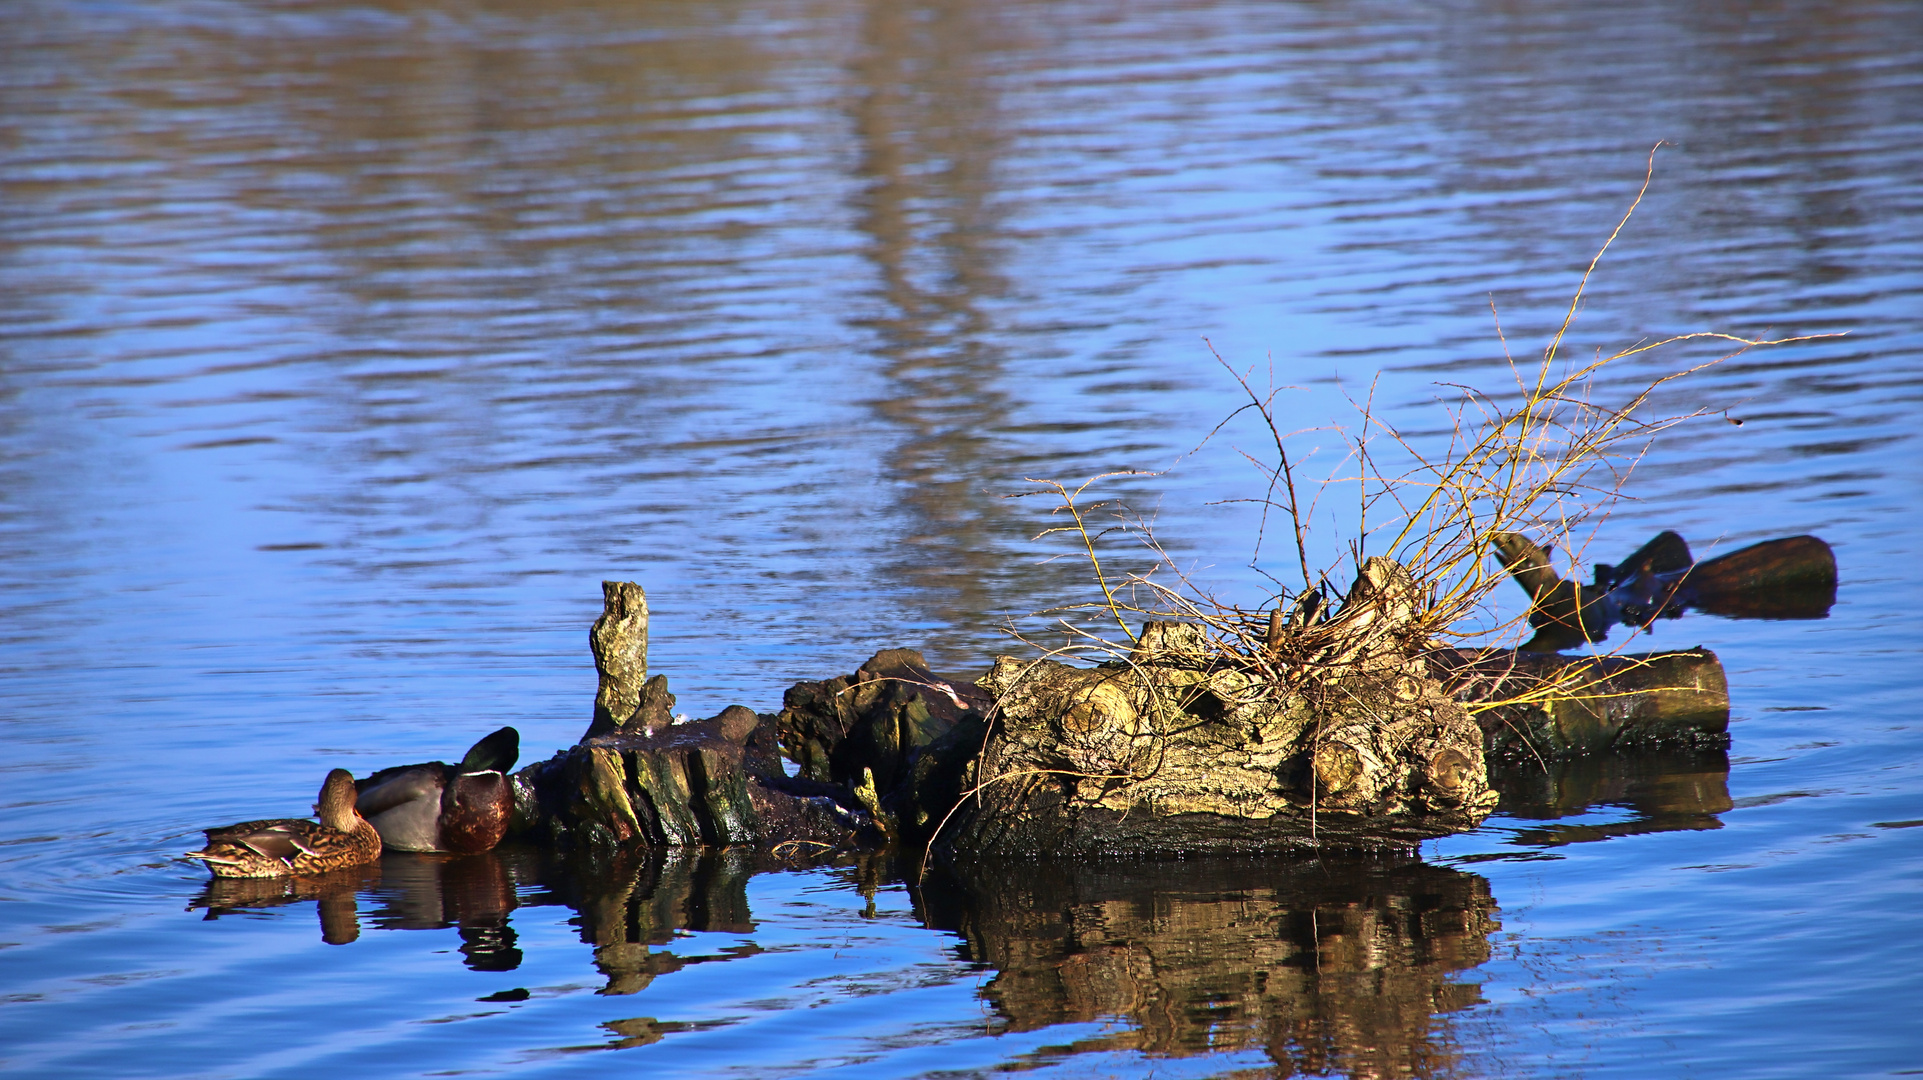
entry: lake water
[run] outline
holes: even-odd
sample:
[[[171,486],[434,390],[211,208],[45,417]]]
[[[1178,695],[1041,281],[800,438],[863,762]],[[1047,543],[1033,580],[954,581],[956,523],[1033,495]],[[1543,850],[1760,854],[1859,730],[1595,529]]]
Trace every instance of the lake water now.
[[[1901,0],[1843,5],[932,2],[10,0],[0,36],[0,1071],[27,1076],[565,1075],[894,1076],[1885,1076],[1923,1072],[1923,634],[1915,628],[1923,496],[1923,21]],[[1658,406],[1716,414],[1658,438],[1587,555],[1608,562],[1669,527],[1704,552],[1810,531],[1835,545],[1842,585],[1828,620],[1662,622],[1646,644],[1716,649],[1732,683],[1731,750],[1507,775],[1504,807],[1477,832],[1424,845],[1417,860],[1228,861],[995,868],[910,889],[912,869],[877,856],[781,865],[743,851],[579,865],[522,847],[464,860],[394,855],[347,879],[228,891],[173,858],[209,824],[306,810],[325,771],[453,756],[500,723],[520,727],[526,762],[574,742],[589,718],[595,679],[585,644],[603,577],[642,581],[654,611],[652,661],[696,717],[737,702],[770,711],[791,682],[846,672],[881,646],[918,645],[944,671],[983,671],[1011,621],[1090,592],[1025,481],[1144,469],[1092,489],[1150,513],[1176,559],[1252,607],[1264,601],[1253,508],[1262,433],[1242,420],[1189,456],[1241,393],[1210,352],[1281,385],[1287,425],[1353,423],[1352,397],[1433,446],[1453,383],[1498,391],[1509,377],[1491,306],[1519,357],[1541,349],[1589,260],[1634,196],[1660,139],[1652,190],[1599,269],[1569,343],[1579,356],[1685,330],[1848,336],[1754,351],[1678,383]],[[1619,364],[1596,389],[1608,398],[1702,352]]]

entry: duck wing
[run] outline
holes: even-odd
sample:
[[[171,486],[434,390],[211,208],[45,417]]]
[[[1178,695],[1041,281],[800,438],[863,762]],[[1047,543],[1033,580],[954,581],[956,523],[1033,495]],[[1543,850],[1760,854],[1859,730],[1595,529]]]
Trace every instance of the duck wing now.
[[[447,766],[440,761],[400,766],[379,771],[356,783],[358,794],[356,806],[361,815],[370,819],[404,804],[425,800],[438,803],[447,777]]]
[[[268,858],[290,860],[303,850],[301,836],[323,827],[314,822],[298,819],[275,819],[244,822],[228,826],[206,830],[208,841],[207,850],[212,851],[223,844],[246,848]]]

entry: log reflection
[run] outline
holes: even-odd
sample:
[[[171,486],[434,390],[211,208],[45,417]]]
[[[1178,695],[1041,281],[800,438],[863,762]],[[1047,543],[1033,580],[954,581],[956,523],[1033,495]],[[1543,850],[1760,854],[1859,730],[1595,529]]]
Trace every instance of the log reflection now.
[[[1656,832],[1720,829],[1719,815],[1734,807],[1728,790],[1729,760],[1723,751],[1651,751],[1628,755],[1602,754],[1543,764],[1506,763],[1492,767],[1491,781],[1501,795],[1501,813],[1509,817],[1548,822],[1586,814],[1602,806],[1632,810],[1634,818],[1605,824],[1550,824],[1519,830],[1512,841],[1523,846],[1548,847]]]
[[[981,994],[1012,1031],[1107,1021],[1107,1030],[1065,1047],[1067,1054],[1124,1050],[1176,1056],[1259,1050],[1285,1074],[1438,1076],[1458,1071],[1458,1049],[1448,1014],[1483,1001],[1472,970],[1489,960],[1498,912],[1487,878],[1410,858],[1213,858],[1172,861],[992,862],[938,872],[915,892],[926,925],[960,935],[965,957],[994,971]],[[523,959],[509,918],[523,906],[567,906],[610,995],[632,995],[689,966],[758,955],[748,885],[755,873],[801,866],[750,848],[658,853],[637,851],[566,857],[514,846],[479,856],[389,854],[376,865],[326,877],[279,881],[211,880],[191,905],[218,915],[312,900],[325,942],[352,943],[364,929],[457,929],[464,963],[475,970],[513,971]],[[1552,765],[1502,765],[1491,778],[1503,795],[1502,814],[1524,822],[1510,843],[1538,849],[1647,832],[1715,828],[1730,807],[1727,756],[1717,751],[1590,756]],[[883,854],[807,864],[844,871],[843,883],[868,897],[915,869]],[[607,1024],[614,1047],[644,1046],[680,1028],[639,1016]],[[739,935],[733,944],[689,953],[688,931]],[[1567,821],[1600,808],[1628,809],[1628,821]],[[484,1000],[526,1000],[524,989]]]
[[[1222,859],[1159,863],[1115,862],[982,867],[924,892],[931,921],[962,934],[970,957],[998,970],[983,993],[1016,1031],[1098,1020],[1123,1020],[1127,1026],[1076,1050],[1131,1049],[1174,1055],[1260,1049],[1289,1073],[1428,1076],[1449,1072],[1455,1055],[1439,1016],[1481,1001],[1478,985],[1459,976],[1489,959],[1489,935],[1499,927],[1488,882],[1478,875],[1415,861]]]
[[[750,945],[722,949],[720,955],[692,957],[661,950],[682,930],[749,934],[754,930],[746,893],[747,882],[760,867],[760,853],[744,847],[699,853],[627,851],[603,858],[552,862],[545,903],[561,903],[578,910],[582,939],[594,949],[595,966],[608,980],[601,994],[626,995],[642,991],[658,977],[695,963],[752,955],[761,950]]]
[[[317,904],[323,941],[345,945],[358,939],[363,925],[392,930],[456,929],[465,966],[478,971],[514,971],[524,959],[509,915],[520,907],[561,905],[577,911],[582,940],[594,949],[594,963],[608,981],[600,992],[619,995],[637,993],[659,976],[692,964],[752,955],[760,950],[751,944],[726,948],[713,955],[687,956],[661,950],[682,931],[750,934],[756,929],[747,902],[747,882],[757,872],[777,862],[750,848],[660,854],[638,851],[598,857],[563,857],[526,847],[508,847],[477,855],[389,853],[375,864],[325,876],[260,880],[211,878],[188,910],[205,910],[207,919],[311,901]]]
[[[393,853],[382,860],[382,875],[370,898],[376,902],[370,920],[381,929],[456,929],[462,942],[459,950],[469,968],[479,971],[508,971],[517,968],[523,958],[507,916],[518,906],[517,879],[514,863],[496,851],[470,856]]]

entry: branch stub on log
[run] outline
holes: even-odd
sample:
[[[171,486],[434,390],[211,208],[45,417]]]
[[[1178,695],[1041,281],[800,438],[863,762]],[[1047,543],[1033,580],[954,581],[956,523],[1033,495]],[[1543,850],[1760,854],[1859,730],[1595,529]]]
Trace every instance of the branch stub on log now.
[[[599,679],[592,722],[584,738],[591,738],[625,727],[640,712],[644,699],[643,688],[648,688],[647,657],[649,611],[644,590],[635,582],[603,581],[604,612],[590,630],[590,643]],[[665,695],[665,679],[660,689]]]

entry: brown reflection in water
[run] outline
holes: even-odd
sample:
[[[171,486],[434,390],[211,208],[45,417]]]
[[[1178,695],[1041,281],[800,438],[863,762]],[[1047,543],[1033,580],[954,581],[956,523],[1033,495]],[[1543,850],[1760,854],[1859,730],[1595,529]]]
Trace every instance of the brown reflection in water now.
[[[1074,1047],[1077,1052],[1124,1048],[1175,1055],[1261,1049],[1289,1073],[1427,1076],[1450,1073],[1456,1057],[1440,1015],[1481,1001],[1477,985],[1454,977],[1488,960],[1497,909],[1485,878],[1416,861],[1204,859],[1162,863],[1029,864],[979,868],[949,887],[930,887],[923,896],[933,923],[961,933],[972,958],[999,971],[983,992],[1015,1030],[1119,1018],[1127,1028]]]
[[[1455,1072],[1459,1055],[1447,1014],[1481,1002],[1479,986],[1464,975],[1489,959],[1498,911],[1488,880],[1474,873],[1411,859],[1211,859],[994,864],[936,873],[916,894],[929,928],[957,932],[970,959],[995,971],[982,994],[1014,1031],[1112,1020],[1113,1030],[1050,1052],[1083,1053],[1128,1050],[1175,1056],[1260,1050],[1288,1074],[1439,1076]],[[469,968],[512,971],[522,960],[508,917],[520,906],[561,905],[573,909],[609,995],[632,995],[685,966],[754,956],[762,949],[751,940],[695,956],[668,949],[686,931],[752,935],[757,927],[746,896],[753,874],[796,866],[753,848],[566,857],[512,846],[476,857],[389,853],[379,864],[324,877],[281,881],[212,880],[189,907],[208,909],[208,917],[308,900],[317,902],[323,940],[344,945],[360,936],[357,896],[370,900],[372,925],[385,929],[458,928]],[[1719,752],[1669,752],[1587,758],[1552,766],[1502,765],[1495,775],[1506,816],[1551,822],[1602,806],[1627,807],[1635,819],[1607,825],[1547,824],[1516,833],[1518,846],[1549,847],[1650,832],[1721,827],[1717,815],[1730,809],[1727,756]],[[847,885],[869,899],[907,869],[884,854],[834,860]],[[569,1049],[643,1046],[688,1027],[637,1017],[606,1023],[611,1042]]]
[[[205,919],[212,921],[226,915],[308,901],[317,902],[322,941],[339,946],[357,941],[360,935],[357,898],[360,892],[378,888],[382,879],[383,865],[376,863],[308,877],[269,879],[211,878],[201,893],[188,902],[188,910],[206,910]]]
[[[748,956],[761,951],[752,945],[724,948],[714,955],[686,956],[659,950],[684,931],[750,934],[755,930],[745,888],[754,873],[783,864],[754,849],[655,853],[640,851],[572,858],[511,845],[478,855],[458,856],[389,852],[376,864],[331,875],[288,879],[211,879],[188,908],[206,910],[208,918],[307,901],[318,902],[323,941],[345,945],[360,937],[360,900],[369,901],[371,924],[383,930],[458,929],[465,965],[479,971],[514,971],[523,958],[509,915],[519,907],[561,905],[578,911],[583,942],[593,947],[596,965],[607,978],[604,994],[632,994],[646,987],[655,977],[692,964]]]
[[[1492,766],[1492,780],[1501,796],[1500,812],[1509,817],[1546,821],[1583,814],[1598,806],[1617,806],[1635,811],[1635,819],[1604,825],[1550,825],[1519,830],[1513,841],[1523,846],[1548,847],[1656,832],[1720,829],[1719,815],[1734,807],[1728,790],[1729,761],[1723,751],[1655,751],[1616,755],[1599,755],[1546,765],[1513,763]]]
[[[459,950],[469,968],[481,971],[515,970],[523,959],[507,916],[519,905],[516,884],[536,878],[539,860],[512,860],[498,851],[469,857],[388,852],[378,863],[318,876],[283,879],[211,879],[188,909],[206,909],[208,918],[307,901],[317,901],[323,941],[344,945],[360,938],[360,901],[363,896],[374,905],[367,913],[372,925],[381,929],[456,929],[463,943]]]
[[[738,958],[761,951],[752,945],[723,948],[718,955],[693,957],[657,950],[675,939],[678,930],[751,934],[754,928],[746,897],[747,881],[763,867],[764,857],[754,849],[732,848],[701,853],[628,851],[601,858],[552,862],[548,879],[548,903],[559,902],[579,911],[582,939],[594,948],[595,965],[608,980],[600,994],[629,995],[645,989],[655,978],[695,963]]]
[[[463,943],[459,950],[469,968],[479,971],[510,971],[518,967],[523,956],[507,917],[518,905],[516,868],[498,852],[469,856],[391,853],[382,859],[382,879],[373,891],[378,904],[371,913],[373,924],[383,929],[423,929],[456,928]]]

